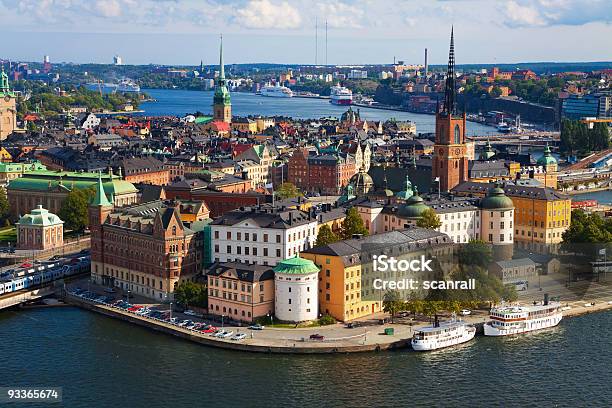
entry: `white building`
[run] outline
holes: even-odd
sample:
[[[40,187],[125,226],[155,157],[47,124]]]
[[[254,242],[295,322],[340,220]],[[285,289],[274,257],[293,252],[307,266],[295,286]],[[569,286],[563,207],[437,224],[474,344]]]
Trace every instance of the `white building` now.
[[[115,66],[123,65],[122,58],[121,56],[117,55],[116,54],[113,58],[113,62]]]
[[[274,268],[275,276],[275,314],[276,318],[282,321],[295,322],[300,322],[314,320],[318,318],[318,275],[319,269],[312,261],[298,257],[294,257],[282,261]]]
[[[273,266],[284,259],[294,257],[304,250],[311,248],[316,241],[317,229],[317,220],[314,214],[298,210],[290,210],[282,208],[274,208],[268,205],[259,207],[243,207],[225,214],[211,224],[213,259],[219,262],[229,262],[238,261],[247,263]]]
[[[368,72],[365,70],[354,70],[354,69],[349,72],[347,77],[350,79],[367,79],[368,75]]]

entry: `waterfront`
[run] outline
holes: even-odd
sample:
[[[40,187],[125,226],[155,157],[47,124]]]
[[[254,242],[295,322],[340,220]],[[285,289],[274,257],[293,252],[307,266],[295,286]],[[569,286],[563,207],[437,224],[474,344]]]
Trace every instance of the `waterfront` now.
[[[63,386],[64,407],[152,407],[170,405],[175,407],[220,405],[233,406],[466,406],[610,406],[612,399],[606,381],[612,359],[605,339],[612,335],[612,312],[597,313],[564,320],[558,327],[526,335],[508,338],[479,338],[460,347],[424,354],[408,350],[350,355],[317,355],[295,356],[240,353],[204,347],[75,308],[67,307],[0,312],[3,344],[11,346],[11,358],[5,359],[2,385]],[[32,336],[32,326],[38,328]]]
[[[327,99],[305,98],[276,98],[264,97],[249,93],[233,92],[231,96],[232,100],[232,111],[234,115],[239,116],[259,115],[266,116],[287,116],[299,119],[314,119],[333,116],[339,118],[349,107],[332,105]],[[139,108],[145,110],[144,115],[155,116],[171,115],[181,116],[198,111],[208,115],[212,110],[213,91],[197,91],[154,89],[143,89],[144,92],[156,100],[155,102],[143,102]],[[360,110],[362,119],[377,121],[393,118],[399,120],[409,120],[417,124],[417,132],[434,132],[435,115],[419,114],[407,112],[383,110],[371,108],[355,108]],[[472,122],[467,122],[467,135],[485,135],[498,133],[495,128]]]

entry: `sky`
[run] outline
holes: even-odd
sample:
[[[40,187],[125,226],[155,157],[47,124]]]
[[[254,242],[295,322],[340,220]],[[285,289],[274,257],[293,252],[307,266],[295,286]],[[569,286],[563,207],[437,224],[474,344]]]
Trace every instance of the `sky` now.
[[[114,54],[121,55],[125,64],[171,64],[182,65],[213,64],[218,61],[219,34],[223,32],[226,63],[336,64],[355,65],[393,62],[394,57],[407,63],[423,63],[424,48],[429,48],[429,64],[445,64],[447,59],[450,26],[454,25],[457,64],[553,61],[612,61],[612,0],[0,0],[0,58],[22,61],[39,61],[48,54],[52,62],[111,63]],[[318,48],[315,41],[315,26],[318,26]],[[325,24],[327,20],[327,52],[325,45]]]

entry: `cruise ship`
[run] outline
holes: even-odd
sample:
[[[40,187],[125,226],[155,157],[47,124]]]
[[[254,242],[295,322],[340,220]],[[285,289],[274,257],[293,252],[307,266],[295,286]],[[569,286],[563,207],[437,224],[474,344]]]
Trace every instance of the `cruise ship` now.
[[[331,87],[330,100],[331,103],[337,105],[352,105],[352,91],[345,87],[338,85]]]
[[[540,304],[529,306],[503,306],[492,308],[490,312],[490,321],[484,325],[484,334],[487,336],[501,336],[518,334],[527,332],[557,326],[562,319],[562,312],[560,304],[556,302],[549,302],[546,295],[545,300]]]
[[[264,96],[273,97],[293,97],[293,92],[288,88],[284,86],[276,85],[265,85],[260,91],[260,95]]]
[[[140,92],[140,86],[133,81],[129,79],[124,79],[119,82],[119,83],[117,87],[117,91],[119,92],[126,93],[136,93]]]
[[[462,321],[451,320],[447,322],[439,323],[436,321],[433,326],[426,327],[416,330],[411,341],[412,348],[416,351],[430,351],[460,344],[470,341],[475,337],[476,332],[476,328]]]
[[[140,86],[130,79],[123,79],[117,84],[113,83],[93,82],[86,84],[86,88],[93,91],[100,91],[103,93],[113,93],[117,92],[124,93],[136,93],[140,92]]]

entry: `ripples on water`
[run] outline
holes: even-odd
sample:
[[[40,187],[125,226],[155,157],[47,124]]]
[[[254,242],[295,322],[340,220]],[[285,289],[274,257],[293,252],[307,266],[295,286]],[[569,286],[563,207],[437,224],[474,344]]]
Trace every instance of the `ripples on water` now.
[[[416,353],[409,350],[351,355],[293,356],[230,352],[197,345],[73,308],[57,308],[0,313],[0,340],[10,356],[3,365],[0,385],[63,386],[65,407],[137,407],[266,406],[336,407],[483,406],[599,407],[612,405],[609,379],[612,363],[609,340],[612,333],[612,313],[602,313],[564,320],[559,327],[522,336],[503,338],[480,338],[458,347],[429,353]]]

